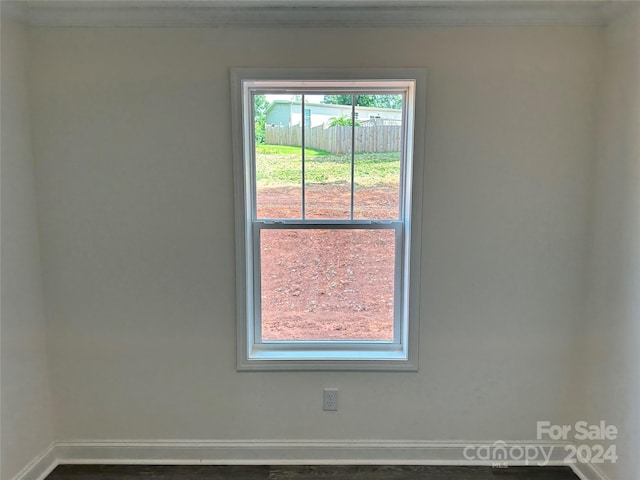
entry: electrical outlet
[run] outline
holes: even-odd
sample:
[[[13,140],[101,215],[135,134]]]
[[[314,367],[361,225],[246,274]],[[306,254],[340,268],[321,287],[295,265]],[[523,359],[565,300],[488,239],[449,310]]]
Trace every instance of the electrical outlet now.
[[[338,389],[332,388],[325,388],[323,392],[323,411],[338,411]]]

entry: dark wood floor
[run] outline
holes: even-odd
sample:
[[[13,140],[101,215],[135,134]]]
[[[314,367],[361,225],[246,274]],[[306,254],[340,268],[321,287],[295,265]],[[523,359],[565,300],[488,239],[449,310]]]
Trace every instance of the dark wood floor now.
[[[46,480],[178,480],[316,480],[320,477],[326,480],[578,480],[569,467],[514,467],[504,468],[453,466],[133,466],[111,465],[60,465],[48,476]]]

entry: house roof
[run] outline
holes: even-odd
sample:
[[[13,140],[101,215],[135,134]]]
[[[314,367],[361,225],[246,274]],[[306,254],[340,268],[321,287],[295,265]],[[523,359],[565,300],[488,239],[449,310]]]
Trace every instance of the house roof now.
[[[351,109],[350,105],[331,104],[323,103],[309,102],[305,102],[305,106],[319,107],[326,108],[341,108],[346,110]],[[269,106],[264,113],[267,114],[274,109],[276,105],[300,105],[303,103],[300,101],[284,100],[274,100]],[[356,109],[360,111],[383,112],[401,112],[401,110],[396,109],[392,109],[373,107],[356,106]]]

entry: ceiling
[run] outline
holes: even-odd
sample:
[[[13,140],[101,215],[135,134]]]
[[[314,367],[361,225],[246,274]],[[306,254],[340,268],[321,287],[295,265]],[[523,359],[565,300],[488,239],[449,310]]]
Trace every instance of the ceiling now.
[[[25,23],[41,26],[242,26],[372,27],[447,25],[604,25],[612,17],[623,13],[628,8],[640,5],[640,0],[464,0],[274,0],[15,0],[1,0],[1,14],[11,16]]]

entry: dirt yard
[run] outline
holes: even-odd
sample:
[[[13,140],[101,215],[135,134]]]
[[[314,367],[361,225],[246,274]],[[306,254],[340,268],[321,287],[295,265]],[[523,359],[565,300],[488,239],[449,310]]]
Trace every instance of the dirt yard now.
[[[264,340],[393,340],[394,257],[395,243],[393,230],[318,230],[262,230],[261,248],[262,268],[262,334]],[[350,201],[348,188],[332,185],[306,188],[308,218],[348,218]],[[355,195],[355,216],[362,218],[398,218],[397,186],[378,186],[374,188],[359,188]],[[258,189],[258,215],[264,218],[300,217],[300,189],[292,186]]]

